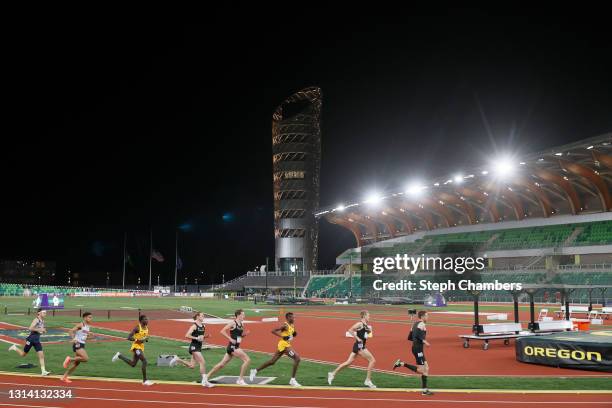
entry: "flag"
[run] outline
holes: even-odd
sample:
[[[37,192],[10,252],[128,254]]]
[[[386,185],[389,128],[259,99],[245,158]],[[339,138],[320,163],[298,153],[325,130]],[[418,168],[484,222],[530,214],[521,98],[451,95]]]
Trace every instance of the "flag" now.
[[[181,270],[183,266],[183,263],[180,257],[177,257],[176,264],[176,268],[177,270]]]
[[[164,260],[165,260],[163,256],[159,251],[153,250],[152,250],[151,254],[151,258],[159,262],[164,262]]]

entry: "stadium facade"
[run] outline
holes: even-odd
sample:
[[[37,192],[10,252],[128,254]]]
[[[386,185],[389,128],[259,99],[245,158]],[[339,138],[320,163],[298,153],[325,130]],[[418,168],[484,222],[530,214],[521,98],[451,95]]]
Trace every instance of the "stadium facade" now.
[[[420,231],[430,231],[488,223],[518,222],[535,218],[550,219],[565,215],[578,215],[608,212],[612,210],[612,134],[607,134],[523,157],[507,159],[504,163],[492,163],[461,174],[450,175],[409,187],[404,191],[387,192],[367,201],[349,203],[339,207],[322,208],[316,215],[350,230],[359,246],[413,234]]]
[[[404,191],[391,191],[364,200],[316,210],[315,217],[348,229],[355,238],[355,247],[347,249],[336,258],[336,268],[331,271],[312,271],[306,276],[295,277],[280,271],[265,276],[253,271],[226,285],[226,290],[250,293],[270,291],[291,296],[298,290],[305,297],[335,299],[348,297],[381,301],[387,303],[395,301],[399,294],[381,292],[374,299],[364,292],[364,283],[373,270],[373,259],[393,257],[401,253],[411,257],[456,255],[467,248],[471,256],[484,257],[486,266],[476,278],[478,282],[520,282],[541,287],[536,293],[520,292],[522,302],[534,295],[541,302],[568,300],[575,303],[612,302],[612,286],[612,134],[607,134],[506,161],[491,161],[488,165],[407,187]],[[514,295],[506,291],[482,291],[480,295],[484,301],[512,301]],[[436,271],[425,270],[414,276],[399,276],[409,281],[424,278],[435,280]],[[450,291],[444,294],[452,300],[470,300],[472,295],[465,291]],[[399,301],[422,301],[433,293],[423,291],[399,295],[412,298]]]
[[[301,272],[317,269],[318,221],[313,214],[319,206],[319,187],[321,148],[320,120],[322,100],[321,88],[311,87],[299,91],[290,96],[279,105],[272,118],[273,164],[275,258],[275,270]]]

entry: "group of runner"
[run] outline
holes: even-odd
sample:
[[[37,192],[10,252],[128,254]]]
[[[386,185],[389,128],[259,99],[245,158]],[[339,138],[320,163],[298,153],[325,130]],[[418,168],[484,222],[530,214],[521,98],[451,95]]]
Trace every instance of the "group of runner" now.
[[[242,341],[249,333],[244,324],[245,314],[241,308],[234,312],[234,319],[223,327],[220,334],[229,340],[222,360],[207,373],[205,360],[202,354],[202,348],[206,338],[211,336],[206,332],[205,317],[200,311],[193,316],[194,321],[184,336],[191,341],[188,349],[191,359],[187,361],[175,356],[169,361],[170,366],[182,365],[193,369],[198,363],[202,386],[213,387],[209,379],[235,357],[242,361],[239,376],[235,384],[244,386],[248,385],[244,378],[250,363],[250,358],[241,348]],[[371,374],[376,362],[375,358],[366,346],[368,339],[373,337],[369,311],[361,311],[360,320],[351,326],[347,333],[355,340],[348,358],[327,375],[328,384],[332,385],[334,378],[340,371],[353,363],[356,357],[362,357],[368,362],[364,385],[370,388],[376,388],[371,379]],[[291,343],[298,334],[295,327],[295,317],[292,312],[288,312],[282,325],[272,330],[272,334],[279,338],[276,351],[272,357],[258,368],[250,370],[249,377],[251,384],[261,371],[275,364],[281,357],[285,355],[293,360],[292,374],[289,384],[295,387],[301,386],[295,378],[301,359]],[[419,311],[417,315],[418,319],[413,325],[408,338],[412,343],[412,351],[416,362],[414,366],[399,359],[393,364],[393,370],[403,367],[421,375],[423,395],[433,395],[427,386],[429,369],[424,352],[424,347],[430,345],[426,338],[427,311]],[[91,329],[92,313],[84,312],[81,321],[68,331],[72,339],[72,350],[75,356],[66,356],[63,366],[66,370],[60,381],[71,383],[70,376],[81,363],[86,363],[89,359],[86,349],[86,341],[92,337]],[[145,344],[149,339],[148,317],[140,314],[138,324],[130,332],[127,339],[132,342],[130,350],[132,354],[131,360],[118,351],[112,358],[112,363],[121,360],[133,368],[141,361],[143,385],[148,386],[155,384],[147,378],[147,361],[145,355]],[[51,374],[46,370],[40,335],[46,333],[45,322],[46,311],[40,309],[28,329],[30,333],[22,350],[14,344],[8,349],[23,357],[27,355],[31,348],[35,349],[39,359],[42,375]]]

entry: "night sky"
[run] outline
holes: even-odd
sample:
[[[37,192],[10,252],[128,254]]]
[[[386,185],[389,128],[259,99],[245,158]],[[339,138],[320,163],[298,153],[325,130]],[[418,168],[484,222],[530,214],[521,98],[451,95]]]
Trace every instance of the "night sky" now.
[[[154,274],[169,284],[173,273],[174,230],[188,223],[192,230],[179,233],[184,267],[178,282],[204,275],[207,283],[237,276],[273,257],[273,221],[271,115],[282,99],[305,86],[319,86],[323,89],[322,134],[321,206],[362,198],[368,191],[402,187],[407,181],[448,174],[485,162],[492,151],[527,153],[612,131],[612,40],[608,24],[557,17],[500,17],[472,11],[469,16],[454,16],[353,19],[285,16],[291,23],[281,24],[281,17],[249,20],[222,13],[207,15],[200,26],[172,26],[161,24],[57,22],[22,26],[9,38],[3,51],[5,117],[0,160],[1,202],[0,259],[56,259],[59,276],[69,267],[81,273],[87,283],[103,284],[108,270],[113,284],[121,284],[122,233],[128,232],[128,251],[135,260],[135,268],[128,268],[128,284],[148,279],[147,260],[149,227],[153,228],[155,247],[167,258],[165,263],[154,265]],[[336,254],[355,243],[349,231],[321,222],[320,268],[332,268]]]

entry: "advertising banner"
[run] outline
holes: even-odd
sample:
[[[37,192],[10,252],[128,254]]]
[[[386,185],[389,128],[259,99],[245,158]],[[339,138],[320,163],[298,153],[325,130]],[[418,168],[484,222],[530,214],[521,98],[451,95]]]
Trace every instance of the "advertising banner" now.
[[[552,335],[523,337],[516,339],[516,359],[522,362],[553,366],[555,367],[612,372],[612,332],[602,331],[587,333],[563,333]]]

